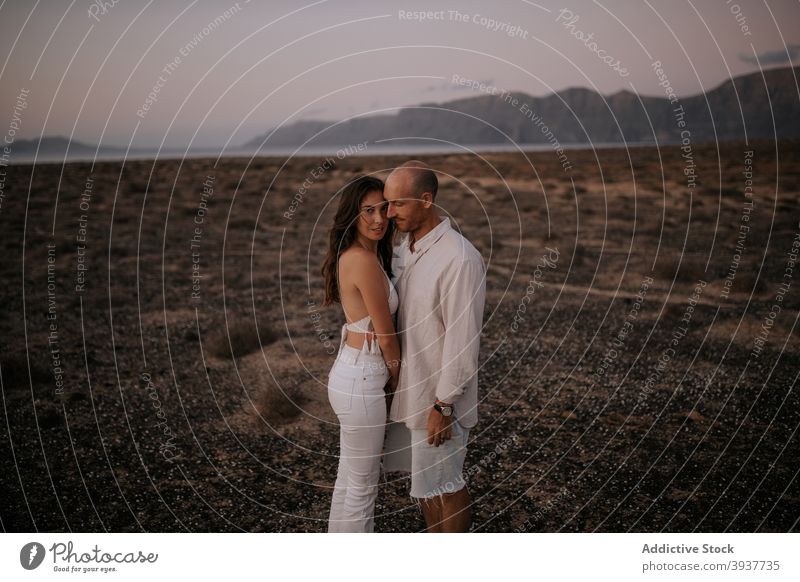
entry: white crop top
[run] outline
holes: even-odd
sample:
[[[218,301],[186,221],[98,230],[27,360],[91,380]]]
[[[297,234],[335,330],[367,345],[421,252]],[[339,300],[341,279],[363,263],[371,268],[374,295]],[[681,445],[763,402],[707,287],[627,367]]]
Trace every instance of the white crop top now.
[[[371,317],[368,315],[355,322],[346,324],[346,329],[353,332],[366,333],[371,331]],[[399,300],[397,292],[386,272],[382,270],[388,282],[388,297],[390,313],[394,315],[399,307]]]

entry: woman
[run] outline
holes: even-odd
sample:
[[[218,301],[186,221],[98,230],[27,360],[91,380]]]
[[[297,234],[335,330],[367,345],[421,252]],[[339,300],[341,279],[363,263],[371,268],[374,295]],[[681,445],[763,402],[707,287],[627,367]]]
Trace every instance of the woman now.
[[[329,517],[329,532],[372,532],[374,528],[374,508],[380,469],[380,459],[391,396],[396,388],[399,374],[400,350],[392,319],[398,305],[397,294],[391,282],[392,226],[386,214],[387,204],[383,197],[383,181],[364,175],[344,187],[329,238],[329,248],[322,270],[325,283],[325,306],[335,302],[341,303],[347,323],[342,327],[339,351],[329,375],[328,394],[331,405],[340,422],[340,459]]]

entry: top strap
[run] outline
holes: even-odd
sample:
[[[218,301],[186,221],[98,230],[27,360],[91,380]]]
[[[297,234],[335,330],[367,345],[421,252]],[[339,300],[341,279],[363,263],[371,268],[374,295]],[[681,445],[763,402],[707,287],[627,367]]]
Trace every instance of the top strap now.
[[[368,328],[371,327],[371,317],[368,315],[357,321],[352,323],[346,324],[346,329],[350,331],[362,333],[369,333],[371,330]]]

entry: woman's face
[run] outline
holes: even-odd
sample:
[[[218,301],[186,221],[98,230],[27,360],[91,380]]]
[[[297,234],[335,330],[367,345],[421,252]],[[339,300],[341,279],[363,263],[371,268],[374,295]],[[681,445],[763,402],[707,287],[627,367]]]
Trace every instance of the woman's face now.
[[[378,241],[382,239],[386,232],[389,223],[386,215],[387,209],[387,204],[380,191],[374,190],[365,195],[362,199],[360,205],[360,214],[356,223],[358,232],[364,237],[369,239]]]

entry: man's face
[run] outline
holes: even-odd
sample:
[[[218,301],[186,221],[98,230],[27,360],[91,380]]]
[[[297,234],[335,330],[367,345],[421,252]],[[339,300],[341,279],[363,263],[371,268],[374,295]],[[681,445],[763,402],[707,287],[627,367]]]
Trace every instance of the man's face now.
[[[424,201],[415,197],[410,180],[404,175],[391,174],[386,181],[384,191],[384,197],[388,204],[387,217],[393,220],[397,229],[403,232],[410,232],[416,230],[423,221],[425,209]]]

